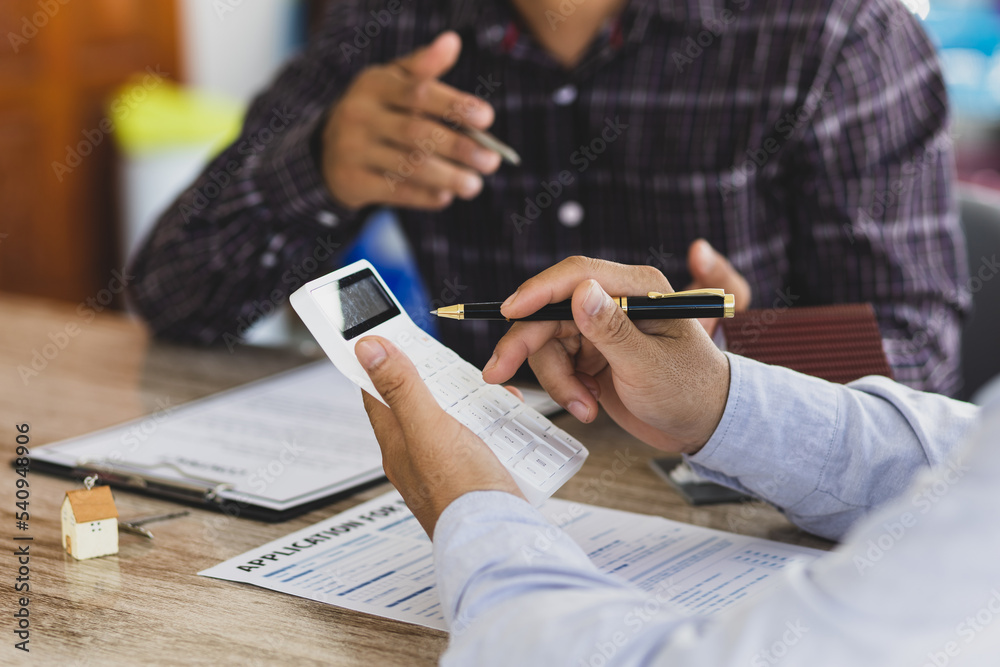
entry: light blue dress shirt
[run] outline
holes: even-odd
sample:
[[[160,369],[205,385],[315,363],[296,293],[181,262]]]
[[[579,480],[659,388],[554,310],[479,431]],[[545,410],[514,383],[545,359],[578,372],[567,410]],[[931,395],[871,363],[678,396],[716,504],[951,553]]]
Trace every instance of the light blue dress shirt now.
[[[600,667],[615,665],[739,666],[805,665],[809,667],[999,665],[1000,656],[1000,385],[986,397],[982,414],[972,405],[908,389],[883,378],[869,377],[843,387],[729,354],[731,373],[730,397],[718,429],[702,450],[687,460],[699,473],[771,501],[806,531],[844,541],[837,549],[810,564],[788,568],[780,585],[728,612],[713,617],[690,617],[597,569],[575,543],[562,532],[543,553],[531,548],[541,531],[551,539],[553,530],[542,516],[523,500],[502,492],[476,492],[460,497],[445,510],[435,527],[434,549],[440,596],[452,637],[441,664]]]

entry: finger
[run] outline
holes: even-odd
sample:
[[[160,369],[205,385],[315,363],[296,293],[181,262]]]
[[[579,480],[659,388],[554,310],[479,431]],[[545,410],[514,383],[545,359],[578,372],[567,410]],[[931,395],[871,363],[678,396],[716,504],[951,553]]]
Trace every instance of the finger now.
[[[523,403],[525,399],[523,394],[521,390],[513,385],[507,385],[503,387],[517,398]]]
[[[582,422],[589,423],[597,415],[598,409],[597,399],[588,387],[576,373],[574,361],[566,349],[559,341],[551,340],[528,359],[530,365],[540,383],[555,401]],[[597,385],[591,377],[591,386]]]
[[[436,80],[453,67],[461,51],[461,40],[455,31],[446,31],[430,44],[394,61],[392,65],[404,75],[400,80],[405,85],[393,87],[388,93],[388,101],[402,108],[422,111],[447,120],[453,124],[469,124],[484,130],[493,123],[494,114],[491,106],[476,96],[461,92]]]
[[[456,166],[452,163],[437,157],[414,151],[419,157],[416,165],[411,158],[412,153],[405,153],[394,147],[384,144],[375,144],[369,150],[367,162],[370,167],[385,174],[387,187],[389,183],[397,185],[401,182],[410,182],[428,190],[437,191],[441,190],[454,193],[463,198],[470,199],[478,195],[482,188],[482,179],[476,172]]]
[[[735,306],[738,311],[746,310],[749,306],[752,295],[751,287],[745,279],[732,265],[726,257],[719,253],[704,239],[698,239],[689,246],[688,259],[688,267],[693,279],[691,289],[704,288],[722,288],[735,295]]]
[[[456,32],[448,30],[438,35],[431,43],[416,49],[410,53],[393,61],[416,79],[435,79],[441,77],[454,66],[460,54],[462,46],[460,37]]]
[[[578,256],[566,259],[524,282],[500,307],[505,317],[516,318],[527,316],[545,305],[569,298],[580,283],[589,279],[595,279],[609,292],[617,296],[644,295],[647,291],[673,292],[669,282],[660,271],[651,266],[632,266]]]
[[[574,319],[581,332],[604,357],[617,376],[625,378],[646,378],[659,360],[657,351],[652,342],[652,338],[638,329],[628,318],[626,314],[610,297],[596,280],[588,280],[580,285],[574,293],[572,304]],[[680,331],[695,324],[688,320],[665,321],[661,324],[665,333],[673,329]]]
[[[355,166],[341,177],[343,183],[355,193],[365,193],[367,201],[389,204],[401,207],[428,210],[439,210],[451,204],[454,196],[452,192],[444,190],[431,190],[404,179],[391,177],[392,172],[381,171]]]
[[[369,336],[360,340],[355,347],[356,356],[371,379],[375,388],[389,406],[403,434],[409,442],[423,442],[421,438],[410,437],[422,432],[432,431],[442,410],[419,375],[418,371],[408,357],[388,340],[375,336]]]
[[[490,384],[499,384],[510,379],[527,359],[539,350],[552,339],[561,338],[578,335],[579,331],[573,321],[534,321],[534,322],[515,322],[497,344],[494,354],[484,368],[483,379]]]
[[[370,81],[373,91],[386,107],[408,113],[419,113],[438,119],[454,129],[464,125],[471,126],[484,130],[492,125],[495,115],[493,108],[490,104],[474,95],[459,90],[435,79],[416,79],[398,67],[389,67]]]
[[[384,458],[388,458],[389,454],[388,450],[402,435],[397,421],[391,410],[378,400],[365,391],[362,392],[364,406],[382,451]]]
[[[391,110],[381,109],[375,112],[375,125],[380,128],[383,137],[410,151],[415,149],[426,155],[438,155],[465,166],[486,173],[491,173],[499,167],[501,157],[495,152],[484,148],[468,137],[439,123],[422,116]]]
[[[430,190],[415,184],[408,183],[404,182],[396,184],[395,189],[385,203],[408,208],[428,210],[440,210],[450,205],[454,198],[454,194],[446,190]]]
[[[578,375],[584,376],[584,381],[593,394],[596,390],[595,398],[600,398],[600,388],[593,386],[586,382],[586,377],[595,377],[607,367],[607,361],[591,342],[581,336],[580,339],[580,348],[574,355],[576,371]]]

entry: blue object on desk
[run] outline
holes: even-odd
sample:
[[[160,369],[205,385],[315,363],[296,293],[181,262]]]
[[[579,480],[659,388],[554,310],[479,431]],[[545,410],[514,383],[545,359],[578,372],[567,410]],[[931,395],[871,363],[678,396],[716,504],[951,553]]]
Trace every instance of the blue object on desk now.
[[[437,338],[438,334],[436,318],[429,314],[431,299],[419,271],[414,255],[396,214],[392,209],[383,208],[377,210],[367,219],[353,244],[348,247],[341,259],[341,267],[362,259],[367,259],[376,269],[413,321],[428,334]]]

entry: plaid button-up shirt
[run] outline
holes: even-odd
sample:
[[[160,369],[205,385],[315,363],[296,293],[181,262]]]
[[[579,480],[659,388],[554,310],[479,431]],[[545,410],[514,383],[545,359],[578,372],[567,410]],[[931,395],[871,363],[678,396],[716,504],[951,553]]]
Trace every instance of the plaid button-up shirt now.
[[[606,24],[576,68],[565,69],[537,44],[507,1],[341,0],[333,4],[312,42],[252,104],[241,135],[162,216],[133,263],[132,302],[160,336],[205,343],[230,342],[307,280],[334,268],[335,246],[351,240],[368,211],[349,211],[333,201],[321,173],[318,141],[327,112],[361,68],[406,54],[450,27],[464,39],[460,60],[442,80],[486,99],[497,111],[492,131],[522,153],[522,167],[501,166],[473,201],[457,201],[441,212],[402,210],[399,215],[435,304],[503,299],[523,280],[574,253],[660,268],[678,290],[689,283],[685,254],[692,240],[704,236],[748,279],[755,307],[871,301],[898,381],[951,394],[957,389],[960,316],[968,306],[967,269],[952,191],[954,172],[945,91],[931,43],[899,0],[728,2],[668,0],[630,0],[618,18]],[[484,363],[504,329],[503,323],[441,323],[442,340],[475,363]],[[573,16],[550,13],[553,29]]]

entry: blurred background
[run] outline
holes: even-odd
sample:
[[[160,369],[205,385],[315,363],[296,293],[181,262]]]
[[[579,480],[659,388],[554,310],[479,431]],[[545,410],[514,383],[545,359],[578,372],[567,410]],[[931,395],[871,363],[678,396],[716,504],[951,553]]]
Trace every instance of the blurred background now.
[[[236,136],[249,100],[305,42],[323,3],[317,0],[1,0],[0,13],[0,290],[79,302],[108,286],[113,270],[121,270],[130,251],[162,210],[194,177],[209,157]]]
[[[323,0],[1,0],[0,13],[0,290],[80,302],[104,288],[159,213],[193,178],[207,159],[234,138],[249,100],[306,41],[322,10]],[[923,23],[939,48],[953,103],[960,178],[1000,190],[1000,0],[933,0]]]

